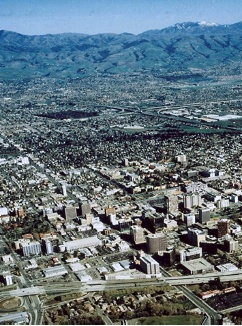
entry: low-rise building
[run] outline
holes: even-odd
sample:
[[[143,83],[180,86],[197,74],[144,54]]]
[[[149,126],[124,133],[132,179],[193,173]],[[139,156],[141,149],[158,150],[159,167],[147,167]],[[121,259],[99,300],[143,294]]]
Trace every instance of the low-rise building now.
[[[181,263],[181,267],[183,268],[185,272],[191,275],[202,274],[208,273],[214,271],[214,267],[207,261],[203,258],[198,258],[200,259],[189,260],[191,261],[186,261]]]
[[[66,251],[73,251],[77,249],[93,246],[101,245],[101,240],[98,239],[97,236],[92,236],[87,238],[79,239],[71,241],[64,242],[64,244]]]
[[[42,270],[44,274],[44,275],[46,278],[60,276],[67,274],[68,274],[67,270],[61,265],[57,265],[59,266],[49,267]]]

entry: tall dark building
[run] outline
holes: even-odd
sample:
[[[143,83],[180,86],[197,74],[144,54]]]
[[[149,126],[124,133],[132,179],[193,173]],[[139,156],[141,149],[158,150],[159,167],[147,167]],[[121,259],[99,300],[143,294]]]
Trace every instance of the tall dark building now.
[[[227,219],[222,219],[217,223],[218,229],[217,234],[218,238],[220,238],[226,235],[226,234],[230,234],[230,221]]]
[[[175,262],[176,255],[175,252],[175,248],[171,247],[173,248],[167,248],[167,250],[163,252],[162,263],[163,265],[167,267],[171,267]]]

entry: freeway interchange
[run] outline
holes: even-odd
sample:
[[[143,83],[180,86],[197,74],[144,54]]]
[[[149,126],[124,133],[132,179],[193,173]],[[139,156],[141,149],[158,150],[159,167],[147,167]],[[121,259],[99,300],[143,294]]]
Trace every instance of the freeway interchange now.
[[[52,284],[44,285],[34,286],[1,292],[0,299],[4,299],[12,297],[24,297],[29,300],[32,296],[35,302],[39,295],[50,294],[72,293],[77,292],[84,293],[82,294],[110,290],[116,290],[126,288],[150,286],[159,286],[168,284],[174,286],[178,289],[192,302],[203,311],[208,316],[207,323],[210,324],[217,324],[221,316],[219,313],[212,308],[204,301],[198,297],[189,289],[184,285],[191,284],[208,283],[212,280],[220,279],[223,282],[231,280],[242,280],[242,269],[231,272],[218,272],[203,274],[184,276],[170,276],[169,273],[162,269],[163,276],[158,278],[135,278],[131,279],[101,280],[94,280],[86,282],[86,283],[78,281],[64,282],[56,282]],[[36,319],[33,320],[33,324],[41,320],[41,312],[43,311],[37,309]]]
[[[242,279],[242,270],[240,269],[236,271],[226,272],[217,272],[205,274],[201,274],[185,276],[165,276],[157,278],[142,278],[107,280],[94,280],[86,282],[75,281],[67,282],[56,282],[52,284],[35,286],[9,291],[1,292],[0,297],[15,296],[28,296],[35,295],[72,292],[72,291],[77,290],[81,292],[95,292],[102,291],[110,289],[121,289],[127,287],[158,286],[164,285],[166,284],[174,286],[188,285],[195,284],[208,283],[219,278],[221,282],[233,281]]]

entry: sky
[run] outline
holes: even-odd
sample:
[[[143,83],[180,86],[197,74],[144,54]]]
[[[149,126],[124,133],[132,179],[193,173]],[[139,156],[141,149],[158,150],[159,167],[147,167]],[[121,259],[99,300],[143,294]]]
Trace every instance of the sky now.
[[[125,32],[129,33],[138,34],[151,29],[161,29],[182,22],[198,22],[200,21],[213,22],[220,24],[230,24],[242,21],[242,0],[0,0],[0,30],[6,30],[28,35],[35,35],[65,33],[82,33],[87,34],[110,33],[121,33]]]

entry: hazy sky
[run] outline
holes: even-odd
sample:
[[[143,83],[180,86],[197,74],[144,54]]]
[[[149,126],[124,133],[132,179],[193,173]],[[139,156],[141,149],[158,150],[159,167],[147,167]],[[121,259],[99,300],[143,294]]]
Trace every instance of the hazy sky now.
[[[0,0],[0,29],[8,30],[30,35],[54,33],[72,32],[90,34],[104,33],[108,32],[113,33],[119,33],[126,32],[137,34],[150,29],[161,29],[179,22],[191,21],[195,22],[199,21],[214,22],[221,24],[228,24],[242,21],[242,0]]]

